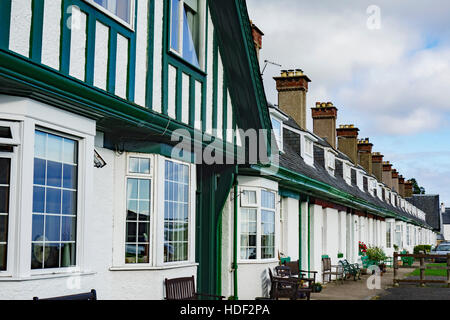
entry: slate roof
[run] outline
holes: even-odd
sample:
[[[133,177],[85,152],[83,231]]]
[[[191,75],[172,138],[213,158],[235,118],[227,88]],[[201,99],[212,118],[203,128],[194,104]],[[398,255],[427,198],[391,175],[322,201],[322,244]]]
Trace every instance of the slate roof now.
[[[412,198],[405,199],[418,208],[425,212],[426,216],[426,220],[429,225],[436,231],[440,231],[440,226],[441,228],[440,221],[441,223],[440,214],[440,206],[439,195],[413,195]]]
[[[446,208],[445,211],[446,212],[442,214],[443,222],[443,224],[450,225],[450,208]]]
[[[344,179],[338,175],[336,176],[331,176],[322,164],[322,161],[315,161],[314,166],[306,164],[300,153],[297,146],[298,140],[294,139],[292,135],[296,135],[295,133],[286,128],[285,127],[284,132],[283,152],[280,156],[280,166],[295,172],[324,183],[364,200],[372,204],[390,211],[404,217],[408,218],[421,224],[425,224],[423,221],[401,209],[393,206],[368,193],[362,191],[356,186],[349,186]],[[295,121],[291,118],[284,123],[298,130],[312,134],[311,132],[301,129]],[[331,148],[327,141],[318,137],[319,141],[317,145]],[[338,150],[334,150],[339,154],[338,158],[349,160],[347,156]]]

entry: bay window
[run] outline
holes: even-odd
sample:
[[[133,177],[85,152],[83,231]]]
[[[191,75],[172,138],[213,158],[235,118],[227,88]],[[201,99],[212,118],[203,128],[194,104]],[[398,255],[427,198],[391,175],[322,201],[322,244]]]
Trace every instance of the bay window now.
[[[34,162],[32,228],[31,269],[38,269],[65,268],[76,266],[76,236],[77,214],[78,172],[78,141],[43,131],[35,130],[35,137]]]
[[[240,256],[241,260],[266,260],[275,258],[275,233],[276,228],[275,224],[276,218],[276,193],[271,191],[256,189],[246,189],[241,191],[241,204],[239,217],[240,237]]]
[[[199,69],[200,65],[201,32],[200,34],[201,18],[202,14],[200,8],[200,0],[171,0],[170,21],[170,47],[172,51],[180,56],[185,60]]]

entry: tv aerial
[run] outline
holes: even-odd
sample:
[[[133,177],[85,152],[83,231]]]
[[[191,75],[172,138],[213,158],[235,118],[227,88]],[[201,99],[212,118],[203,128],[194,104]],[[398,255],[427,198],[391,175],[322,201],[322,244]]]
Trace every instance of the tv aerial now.
[[[274,62],[272,62],[268,60],[264,60],[265,65],[262,71],[261,75],[263,75],[268,65],[269,64],[274,65],[280,67],[281,67],[283,66]]]

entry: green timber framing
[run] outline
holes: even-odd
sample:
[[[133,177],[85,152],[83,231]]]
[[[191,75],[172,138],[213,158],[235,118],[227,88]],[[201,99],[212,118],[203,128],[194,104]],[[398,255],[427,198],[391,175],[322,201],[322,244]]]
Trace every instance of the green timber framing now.
[[[111,148],[119,146],[122,151],[137,152],[158,152],[167,156],[175,143],[170,138],[174,132],[181,129],[202,149],[209,145],[208,140],[203,139],[192,126],[194,115],[190,113],[188,126],[177,120],[169,119],[165,113],[161,114],[152,110],[153,58],[154,52],[152,35],[154,31],[155,0],[149,0],[149,25],[148,48],[149,62],[146,83],[146,107],[134,104],[134,86],[136,39],[136,33],[81,0],[62,0],[62,8],[60,55],[60,69],[56,70],[41,63],[44,0],[32,0],[33,11],[29,58],[8,50],[11,18],[11,0],[2,0],[0,7],[0,94],[27,97],[96,120],[98,130],[105,132],[105,146]],[[220,50],[224,67],[224,94],[228,88],[234,109],[233,129],[237,124],[242,130],[251,129],[271,129],[271,124],[250,25],[245,0],[228,0],[224,1],[208,1],[208,5],[215,28],[214,60]],[[220,271],[219,232],[223,207],[232,187],[236,184],[237,166],[210,166],[198,165],[198,173],[196,242],[198,269],[198,290],[207,293],[220,294]],[[110,37],[109,45],[107,91],[93,87],[93,71],[95,43],[95,19],[110,27],[110,35],[120,33],[129,39],[127,100],[114,95],[117,41]],[[77,5],[87,16],[87,37],[85,82],[69,76],[70,50],[70,31],[65,24],[70,14],[69,5]],[[181,64],[180,60],[163,51],[163,76],[166,63]],[[190,67],[187,72],[192,75],[190,89],[194,78],[203,81],[205,75]],[[235,138],[231,147],[223,150],[235,149],[231,156],[238,162],[239,153]],[[269,155],[271,134],[268,130],[265,143]],[[167,106],[166,94],[162,93],[163,106]],[[206,100],[202,104],[202,121],[204,117]],[[215,95],[214,112],[217,112],[218,101]],[[163,35],[167,36],[167,18]],[[151,143],[146,143],[143,138],[152,138]],[[217,87],[217,71],[213,84]],[[224,107],[229,98],[225,94]],[[169,0],[164,0],[166,11]]]

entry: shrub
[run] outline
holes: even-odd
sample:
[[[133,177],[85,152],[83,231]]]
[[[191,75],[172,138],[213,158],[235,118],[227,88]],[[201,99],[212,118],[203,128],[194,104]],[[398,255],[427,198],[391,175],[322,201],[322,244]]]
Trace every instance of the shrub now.
[[[414,247],[414,254],[418,254],[421,252],[419,251],[424,251],[425,253],[429,253],[431,250],[431,245],[418,245]]]
[[[386,256],[384,252],[381,248],[377,247],[371,247],[367,249],[367,253],[366,254],[370,260],[378,262],[383,261],[386,259]]]

